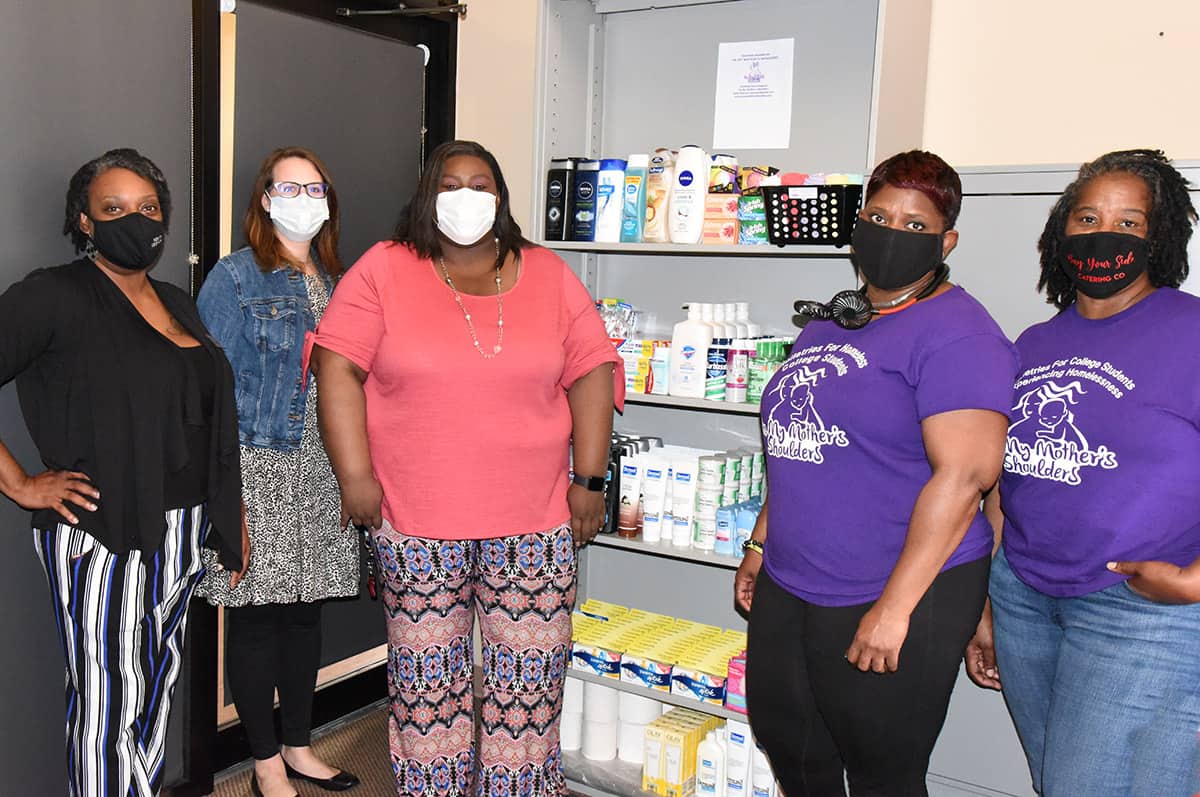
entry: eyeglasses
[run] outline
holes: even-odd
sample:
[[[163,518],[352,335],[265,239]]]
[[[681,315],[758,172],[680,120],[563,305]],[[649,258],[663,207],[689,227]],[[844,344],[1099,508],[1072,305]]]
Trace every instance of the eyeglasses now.
[[[310,197],[318,199],[326,198],[330,187],[329,183],[319,182],[301,184],[294,182],[275,182],[268,187],[275,192],[275,195],[286,198],[298,197],[302,189]]]

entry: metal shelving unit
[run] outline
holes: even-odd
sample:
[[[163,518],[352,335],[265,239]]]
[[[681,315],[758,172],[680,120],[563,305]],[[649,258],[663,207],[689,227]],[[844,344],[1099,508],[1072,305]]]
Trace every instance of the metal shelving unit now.
[[[674,706],[685,708],[726,719],[746,721],[746,715],[728,708],[704,703],[690,698],[650,689],[646,687],[628,683],[579,669],[571,668],[567,670],[568,677],[613,688],[619,691],[653,699]]]
[[[650,556],[655,556],[707,565],[736,571],[741,562],[741,557],[714,553],[710,551],[704,551],[689,547],[688,548],[672,546],[669,540],[659,543],[647,542],[639,538],[623,538],[614,534],[604,534],[596,537],[591,544],[604,547],[613,548]]]
[[[619,254],[677,256],[752,257],[776,258],[781,257],[849,257],[849,248],[830,245],[791,245],[785,246],[767,245],[696,245],[661,243],[623,243],[552,241],[539,241],[540,245],[557,250],[598,254]]]
[[[713,401],[706,399],[691,398],[675,396],[632,393],[626,393],[626,403],[633,404],[739,415],[757,416],[759,412],[759,404],[743,402],[738,403]]]

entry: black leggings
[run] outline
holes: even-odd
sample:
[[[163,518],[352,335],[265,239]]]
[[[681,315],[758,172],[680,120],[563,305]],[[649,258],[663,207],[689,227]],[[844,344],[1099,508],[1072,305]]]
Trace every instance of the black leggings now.
[[[254,605],[227,609],[226,665],[227,679],[240,719],[248,738],[252,755],[258,761],[278,755],[280,743],[294,747],[309,746],[313,700],[321,648],[321,602],[298,602],[294,603]],[[281,738],[276,738],[273,714],[275,689],[280,693]]]
[[[758,576],[750,613],[746,686],[749,715],[754,735],[762,746],[787,797],[826,797],[845,795],[844,776],[854,797],[925,797],[928,760],[943,725],[964,649],[977,627],[986,595],[990,560],[986,557],[941,572],[914,610],[896,673],[863,673],[843,659],[861,619],[873,603],[844,607],[821,607],[787,593],[762,570]]]

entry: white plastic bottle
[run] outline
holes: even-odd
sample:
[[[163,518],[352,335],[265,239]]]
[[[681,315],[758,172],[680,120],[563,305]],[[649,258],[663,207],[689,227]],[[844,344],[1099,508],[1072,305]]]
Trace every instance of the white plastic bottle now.
[[[688,317],[674,326],[669,367],[670,376],[669,393],[674,396],[697,398],[704,398],[706,384],[708,351],[713,339],[712,327],[700,319],[700,304],[692,302],[688,307]]]
[[[715,303],[713,306],[713,314],[714,322],[722,328],[722,333],[720,337],[732,339],[736,337],[736,325],[733,321],[733,316],[728,315],[726,309],[726,304],[722,303]]]
[[[646,210],[646,186],[649,158],[648,154],[634,154],[629,156],[626,166],[621,218],[620,241],[627,243],[638,243],[642,242]]]
[[[750,797],[754,745],[749,725],[745,722],[730,720],[725,726],[726,746],[726,797]]]
[[[749,378],[749,363],[752,352],[749,342],[743,338],[738,338],[733,341],[727,355],[727,363],[725,401],[733,403],[743,403],[747,401],[747,393]]]
[[[713,303],[704,302],[699,304],[700,312],[700,319],[709,326],[712,331],[714,338],[723,337],[724,329],[723,324],[717,324],[715,320],[715,311]]]
[[[748,327],[746,321],[738,320],[737,303],[733,302],[728,302],[724,304],[725,310],[725,318],[728,323],[732,323],[735,328],[734,338],[746,338],[748,335]]]
[[[621,235],[626,162],[622,159],[605,159],[600,161],[600,168],[597,180],[596,199],[596,223],[594,240],[598,242],[619,242]]]
[[[646,213],[642,238],[643,242],[664,243],[669,242],[669,200],[674,177],[674,152],[665,148],[659,148],[650,159],[646,182]]]
[[[736,302],[736,308],[737,312],[736,319],[738,323],[744,323],[748,326],[746,337],[751,339],[760,337],[762,333],[761,326],[750,320],[749,315],[749,302]]]
[[[752,773],[752,797],[774,797],[775,791],[775,779],[768,760],[761,748],[756,748],[754,753]]]
[[[696,756],[696,797],[725,797],[725,785],[726,781],[725,764],[725,754],[713,731],[708,731],[704,739],[698,744]]]
[[[680,148],[675,164],[675,171],[668,213],[670,242],[677,244],[699,244],[702,238],[709,169],[709,159],[703,149],[694,145],[687,145]]]

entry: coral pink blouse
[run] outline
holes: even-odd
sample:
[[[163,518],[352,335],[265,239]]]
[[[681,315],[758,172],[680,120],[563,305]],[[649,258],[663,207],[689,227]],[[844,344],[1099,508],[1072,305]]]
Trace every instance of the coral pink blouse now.
[[[462,311],[432,261],[420,258],[405,245],[381,241],[364,254],[341,280],[315,333],[310,333],[307,350],[315,344],[345,356],[369,374],[364,384],[368,441],[374,470],[383,490],[382,516],[400,533],[435,539],[478,539],[550,529],[569,520],[566,498],[572,421],[566,392],[576,380],[605,363],[613,363],[616,406],[624,408],[624,375],[620,360],[586,289],[560,258],[541,246],[522,249],[519,280],[503,295],[504,340],[501,354],[487,361],[475,349]],[[485,352],[497,343],[497,297],[460,294]]]

